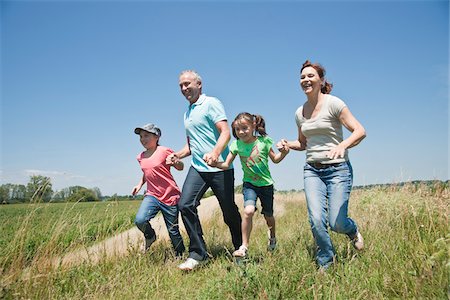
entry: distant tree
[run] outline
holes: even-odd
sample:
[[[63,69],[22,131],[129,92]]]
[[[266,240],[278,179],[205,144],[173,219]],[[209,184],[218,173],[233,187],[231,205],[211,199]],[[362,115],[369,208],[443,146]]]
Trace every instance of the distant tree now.
[[[1,185],[0,188],[0,204],[5,204],[9,203],[9,189],[5,186],[7,185]]]
[[[91,188],[91,189],[99,200],[100,199],[102,198],[102,194],[101,191],[98,187],[95,187]]]
[[[97,196],[97,192],[91,189],[86,188],[78,186],[75,192],[73,192],[67,199],[66,197],[66,201],[73,202],[88,202],[99,201],[100,198]]]
[[[42,201],[47,202],[51,200],[53,192],[50,178],[40,175],[32,175],[29,182],[26,187],[26,192],[27,198],[31,201]]]
[[[27,200],[26,189],[25,185],[6,183],[8,184],[1,185],[0,188],[0,203],[9,203],[26,202]]]

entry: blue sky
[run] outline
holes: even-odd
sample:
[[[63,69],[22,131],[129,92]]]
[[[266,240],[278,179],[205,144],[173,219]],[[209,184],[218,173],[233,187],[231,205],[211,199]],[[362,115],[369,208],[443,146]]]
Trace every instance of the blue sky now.
[[[350,150],[350,158],[354,168],[354,185],[392,183],[411,180],[448,179],[449,159],[449,1],[425,1],[213,1],[165,1],[1,1],[1,183],[27,184],[30,175],[37,174],[51,177],[54,190],[74,185],[99,188],[104,195],[129,194],[142,175],[135,157],[143,149],[132,129],[149,122],[155,123],[163,130],[160,143],[178,151],[185,143],[183,115],[188,103],[178,89],[178,73],[185,69],[195,69],[203,76],[203,92],[222,100],[230,121],[241,111],[261,114],[265,119],[268,133],[276,141],[282,138],[295,139],[297,134],[293,113],[306,99],[299,87],[299,68],[306,59],[322,63],[327,70],[327,77],[334,85],[333,94],[344,100],[352,112],[365,127],[368,135],[360,145]],[[292,151],[279,165],[270,165],[276,189],[303,189],[302,169],[306,153]],[[243,180],[240,165],[236,160],[236,186]],[[173,170],[175,178],[181,187],[186,173]]]

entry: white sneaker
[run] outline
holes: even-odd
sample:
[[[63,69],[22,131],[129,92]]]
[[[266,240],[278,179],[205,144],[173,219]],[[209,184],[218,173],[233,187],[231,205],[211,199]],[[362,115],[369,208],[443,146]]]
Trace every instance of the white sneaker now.
[[[359,231],[358,231],[355,236],[351,239],[352,244],[356,250],[360,251],[364,249],[364,240],[362,236]]]
[[[207,259],[200,261],[196,260],[192,258],[188,258],[186,261],[178,266],[178,269],[185,271],[191,271],[198,267],[199,266],[205,263]]]
[[[271,238],[270,235],[270,231],[268,231],[268,237],[269,237],[267,249],[269,251],[273,251],[275,250],[277,245],[277,241],[276,237]]]
[[[246,246],[242,245],[241,245],[238,250],[234,251],[232,255],[235,257],[242,257],[240,258],[246,257],[248,249]]]

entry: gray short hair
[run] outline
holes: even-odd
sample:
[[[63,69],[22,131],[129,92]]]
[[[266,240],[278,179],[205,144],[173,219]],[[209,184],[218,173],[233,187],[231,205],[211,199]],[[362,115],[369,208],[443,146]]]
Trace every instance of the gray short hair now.
[[[201,83],[202,82],[202,78],[201,77],[198,73],[197,71],[193,70],[185,70],[181,72],[179,76],[180,78],[183,74],[188,73],[190,73],[194,75],[196,80]]]

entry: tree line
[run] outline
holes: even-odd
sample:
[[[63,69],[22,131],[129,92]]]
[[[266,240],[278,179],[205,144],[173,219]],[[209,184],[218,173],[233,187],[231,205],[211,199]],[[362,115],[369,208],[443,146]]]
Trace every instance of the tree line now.
[[[0,203],[3,204],[22,203],[45,202],[87,202],[112,200],[116,201],[133,199],[133,196],[119,196],[116,194],[112,196],[102,196],[100,189],[98,187],[90,188],[79,186],[71,186],[57,191],[53,191],[51,180],[49,177],[38,175],[31,175],[29,181],[26,185],[9,183],[0,185]]]

